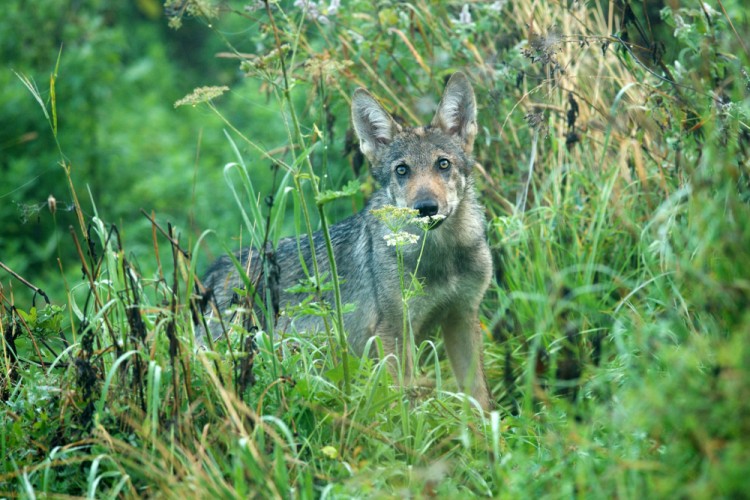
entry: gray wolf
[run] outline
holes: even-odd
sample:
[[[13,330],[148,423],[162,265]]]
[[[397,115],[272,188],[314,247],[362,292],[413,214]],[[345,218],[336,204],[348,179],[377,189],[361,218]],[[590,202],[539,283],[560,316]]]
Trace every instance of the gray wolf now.
[[[490,407],[490,398],[483,370],[482,336],[478,320],[478,308],[491,279],[492,261],[486,238],[484,213],[477,200],[472,173],[473,165],[472,150],[477,131],[475,95],[465,74],[455,73],[448,81],[434,118],[429,125],[411,128],[400,125],[365,89],[355,90],[352,100],[352,123],[360,142],[360,149],[371,165],[371,173],[380,186],[362,211],[329,228],[344,302],[356,307],[343,315],[348,343],[354,353],[362,355],[370,338],[379,336],[385,356],[403,363],[405,384],[412,382],[413,362],[410,349],[403,349],[405,324],[409,324],[417,343],[439,329],[459,388],[471,395],[486,409]],[[310,293],[289,289],[302,282],[308,282],[312,267],[309,237],[302,235],[281,240],[275,250],[267,249],[263,255],[255,249],[245,248],[232,259],[226,256],[214,263],[203,279],[208,306],[204,316],[212,337],[217,338],[228,324],[239,316],[237,291],[251,283],[256,311],[260,300],[270,299],[275,312],[309,299]],[[426,242],[402,247],[404,269],[408,278],[414,271],[425,292],[412,298],[408,304],[408,322],[404,321],[396,248],[387,244],[386,237],[392,233],[371,211],[387,206],[413,208],[430,223],[430,230],[408,229]],[[292,318],[275,315],[277,331],[283,320],[299,332],[323,330],[323,318],[309,314]],[[312,236],[321,276],[330,271],[323,235],[319,232]],[[333,304],[332,291],[320,291],[318,298]],[[399,365],[391,361],[391,369]]]

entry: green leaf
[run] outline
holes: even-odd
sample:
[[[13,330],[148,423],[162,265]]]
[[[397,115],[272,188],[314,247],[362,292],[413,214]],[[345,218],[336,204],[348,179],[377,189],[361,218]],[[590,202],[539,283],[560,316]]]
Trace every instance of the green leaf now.
[[[316,198],[316,203],[319,205],[323,205],[337,199],[350,197],[356,195],[360,189],[360,183],[356,180],[352,180],[341,190],[329,190],[319,193]]]
[[[332,381],[336,383],[342,382],[344,377],[343,368],[343,363],[338,363],[337,366],[332,369],[325,372],[325,376]],[[360,363],[360,359],[355,356],[349,356],[349,369],[351,373],[355,372],[358,368]]]

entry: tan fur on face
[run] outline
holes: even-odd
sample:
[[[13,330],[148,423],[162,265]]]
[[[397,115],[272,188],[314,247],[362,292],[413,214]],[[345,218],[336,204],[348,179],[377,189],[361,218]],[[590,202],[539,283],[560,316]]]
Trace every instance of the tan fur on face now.
[[[380,170],[381,182],[388,180],[385,184],[394,206],[414,208],[419,201],[431,200],[438,204],[438,214],[447,217],[454,213],[464,193],[467,175],[472,169],[472,158],[466,155],[461,142],[445,134],[439,129],[428,127],[422,127],[403,131],[393,138],[392,158],[385,158]],[[406,165],[409,169],[408,176],[399,176],[394,172],[399,165]],[[451,165],[449,169],[443,170],[437,166],[440,159],[447,159]]]

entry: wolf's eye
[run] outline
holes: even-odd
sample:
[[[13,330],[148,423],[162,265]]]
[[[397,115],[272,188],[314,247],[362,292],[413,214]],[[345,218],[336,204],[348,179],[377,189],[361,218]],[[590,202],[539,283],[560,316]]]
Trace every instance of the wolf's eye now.
[[[395,168],[395,172],[400,176],[403,176],[407,174],[409,169],[408,170],[408,166],[404,164],[400,164]]]
[[[442,158],[440,158],[437,163],[438,167],[442,170],[446,170],[450,168],[451,167],[451,163],[448,159]]]

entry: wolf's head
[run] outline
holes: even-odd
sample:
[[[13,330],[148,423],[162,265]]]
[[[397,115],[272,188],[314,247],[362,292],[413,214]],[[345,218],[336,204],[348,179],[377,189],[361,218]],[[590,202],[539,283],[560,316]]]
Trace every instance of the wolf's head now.
[[[476,118],[476,102],[471,84],[463,73],[455,73],[448,82],[435,115],[430,125],[416,128],[405,128],[396,123],[389,113],[364,89],[355,90],[352,101],[352,117],[355,130],[360,140],[360,149],[371,163],[373,175],[389,195],[391,203],[396,206],[417,209],[421,217],[441,215],[448,218],[454,213],[465,193],[473,163],[471,153],[477,129]]]

